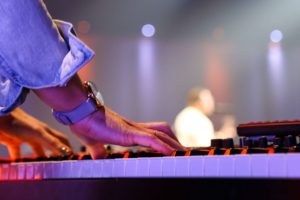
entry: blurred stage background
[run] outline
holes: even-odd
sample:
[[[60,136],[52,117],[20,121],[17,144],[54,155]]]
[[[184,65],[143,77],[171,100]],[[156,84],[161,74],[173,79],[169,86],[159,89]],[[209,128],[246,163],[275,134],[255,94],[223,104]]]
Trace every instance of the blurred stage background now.
[[[237,123],[256,121],[285,120],[300,119],[300,38],[300,14],[299,10],[300,0],[267,0],[263,1],[257,0],[247,1],[233,0],[227,1],[175,0],[45,0],[52,17],[72,22],[80,38],[90,46],[96,52],[96,56],[91,63],[80,72],[83,80],[94,80],[105,97],[105,103],[114,110],[130,119],[140,121],[168,121],[171,125],[176,115],[185,105],[185,95],[190,88],[199,85],[209,88],[215,97],[217,105],[217,115],[232,114],[236,117]],[[28,112],[68,135],[74,147],[78,150],[79,144],[67,128],[60,125],[51,117],[50,109],[41,103],[34,94],[30,94],[26,102],[22,107]],[[151,37],[146,37],[140,32],[144,24],[152,24],[155,29],[155,34]],[[151,34],[151,26],[144,34]],[[0,152],[5,153],[5,148],[1,146]]]

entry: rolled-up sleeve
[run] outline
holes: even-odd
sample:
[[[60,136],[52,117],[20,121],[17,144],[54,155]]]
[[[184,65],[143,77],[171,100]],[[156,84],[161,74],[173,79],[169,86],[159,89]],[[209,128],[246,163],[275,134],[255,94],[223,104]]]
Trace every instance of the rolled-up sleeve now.
[[[25,99],[27,94],[30,89],[39,89],[49,87],[64,86],[71,77],[93,57],[93,51],[77,38],[74,31],[71,23],[58,20],[53,20],[42,0],[1,0],[0,3],[0,115],[6,114],[22,103]]]
[[[88,62],[90,61],[94,54],[94,53],[89,47],[76,37],[72,24],[70,23],[58,20],[53,20],[57,27],[60,35],[63,39],[68,49],[60,59],[56,54],[58,52],[52,52],[45,49],[36,49],[36,51],[44,51],[40,58],[41,61],[37,60],[33,61],[33,65],[28,66],[24,66],[23,63],[12,65],[0,54],[0,116],[8,113],[18,106],[23,103],[30,88],[31,89],[37,89],[49,87],[64,86],[73,75]],[[39,63],[44,64],[42,67]],[[51,58],[49,60],[42,60]],[[47,63],[51,63],[48,66]]]

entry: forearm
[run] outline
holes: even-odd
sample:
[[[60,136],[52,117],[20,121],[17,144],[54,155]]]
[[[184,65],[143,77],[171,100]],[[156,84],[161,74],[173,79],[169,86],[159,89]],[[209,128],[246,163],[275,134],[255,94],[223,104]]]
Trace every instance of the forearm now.
[[[57,111],[68,111],[73,109],[82,103],[87,97],[85,89],[84,89],[80,79],[78,75],[75,75],[67,84],[66,86],[62,87],[57,87],[47,88],[35,90],[34,91],[40,99],[53,109]]]
[[[171,129],[165,125],[154,128],[128,120],[114,112],[107,107],[103,107],[103,109],[98,109],[88,115],[82,119],[70,125],[72,132],[76,134],[82,143],[86,144],[94,159],[105,157],[106,152],[103,144],[116,144],[124,146],[130,146],[139,145],[149,147],[156,151],[162,152],[166,155],[170,155],[176,149],[185,150],[173,137],[173,133],[165,133],[161,130]],[[74,76],[65,87],[58,87],[36,90],[34,91],[40,98],[44,102],[57,111],[71,111],[87,99],[87,94],[78,76]]]

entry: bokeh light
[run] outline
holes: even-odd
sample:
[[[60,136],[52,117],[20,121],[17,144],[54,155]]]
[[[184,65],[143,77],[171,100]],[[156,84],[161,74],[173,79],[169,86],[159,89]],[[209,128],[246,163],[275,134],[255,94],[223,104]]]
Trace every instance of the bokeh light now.
[[[143,36],[148,37],[153,37],[155,33],[155,27],[151,24],[146,24],[142,27],[141,31],[143,35]]]
[[[279,30],[273,30],[270,35],[270,40],[275,43],[278,43],[282,40],[283,36],[282,32]]]
[[[78,32],[82,34],[86,34],[90,31],[91,27],[90,23],[89,22],[85,20],[82,20],[78,22],[77,27]]]

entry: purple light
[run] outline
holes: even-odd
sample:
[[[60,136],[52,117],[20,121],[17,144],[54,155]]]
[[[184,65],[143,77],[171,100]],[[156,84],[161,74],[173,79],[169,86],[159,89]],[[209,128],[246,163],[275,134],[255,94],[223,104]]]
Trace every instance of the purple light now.
[[[145,24],[142,28],[141,30],[142,34],[146,37],[153,37],[155,33],[155,27],[153,25],[149,24]]]
[[[273,30],[270,35],[270,40],[274,43],[278,43],[282,40],[283,36],[282,32],[279,30]]]

